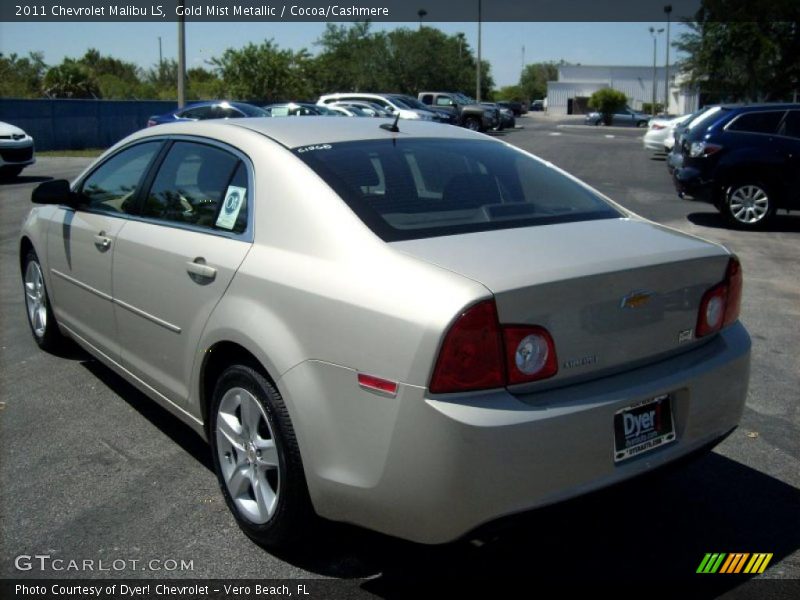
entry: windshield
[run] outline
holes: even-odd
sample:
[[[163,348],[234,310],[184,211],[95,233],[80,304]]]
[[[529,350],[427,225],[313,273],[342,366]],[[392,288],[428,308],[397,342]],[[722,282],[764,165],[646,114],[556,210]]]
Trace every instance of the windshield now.
[[[718,106],[714,106],[703,111],[691,120],[687,128],[690,130],[696,127],[702,123],[707,122],[717,114],[723,107]]]
[[[413,239],[480,231],[567,222],[620,217],[620,213],[593,192],[544,163],[508,145],[492,141],[440,139],[389,139],[328,144],[295,150],[295,154],[319,175],[377,235],[386,241]]]
[[[419,109],[428,110],[431,108],[424,104],[415,98],[408,96],[400,96],[396,97],[409,107]]]

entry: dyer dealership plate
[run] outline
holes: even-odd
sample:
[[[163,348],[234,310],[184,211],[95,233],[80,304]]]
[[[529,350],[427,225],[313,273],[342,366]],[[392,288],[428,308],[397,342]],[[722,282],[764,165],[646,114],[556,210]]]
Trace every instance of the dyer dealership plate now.
[[[671,407],[671,399],[669,395],[663,395],[658,397],[644,401],[617,411],[614,417],[615,449],[615,462],[619,462],[655,449],[675,440],[674,425]]]

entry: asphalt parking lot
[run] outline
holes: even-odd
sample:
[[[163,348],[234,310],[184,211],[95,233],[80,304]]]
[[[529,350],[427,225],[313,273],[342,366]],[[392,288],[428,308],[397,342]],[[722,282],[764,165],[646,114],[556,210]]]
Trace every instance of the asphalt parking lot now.
[[[438,547],[420,546],[343,525],[328,525],[313,546],[290,554],[272,554],[252,543],[236,526],[218,490],[207,446],[183,425],[78,348],[56,357],[37,350],[25,320],[16,238],[34,186],[47,178],[73,178],[90,160],[44,157],[15,181],[0,184],[0,504],[0,577],[105,577],[109,573],[19,571],[14,564],[18,555],[50,554],[53,558],[140,561],[112,574],[116,577],[279,578],[342,578],[341,592],[384,598],[408,582],[500,580],[529,588],[540,580],[698,580],[695,570],[706,552],[766,552],[775,554],[763,578],[800,579],[800,348],[800,216],[778,216],[766,231],[742,232],[728,229],[712,207],[676,198],[663,160],[642,149],[641,130],[582,126],[537,114],[518,119],[523,128],[501,134],[502,139],[532,152],[573,173],[643,217],[729,246],[742,260],[745,282],[741,317],[754,339],[750,391],[741,427],[711,453],[694,462],[553,507],[518,516],[476,533],[471,539]],[[751,589],[760,584],[742,576],[719,577],[702,589],[702,598]],[[151,560],[191,561],[192,570],[140,569]]]

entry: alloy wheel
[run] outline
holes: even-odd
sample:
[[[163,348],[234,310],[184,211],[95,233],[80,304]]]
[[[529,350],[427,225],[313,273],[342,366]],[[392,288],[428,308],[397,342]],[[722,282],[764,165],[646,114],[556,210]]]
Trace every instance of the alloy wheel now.
[[[26,306],[29,320],[31,324],[34,334],[38,338],[43,338],[47,328],[47,295],[46,297],[43,275],[39,263],[32,259],[27,266],[24,279]]]
[[[226,391],[220,402],[216,418],[216,435],[218,458],[223,480],[236,507],[244,518],[255,524],[264,524],[274,515],[278,502],[281,468],[273,429],[263,407],[253,394],[240,387],[234,387]]]
[[[742,185],[732,190],[729,197],[728,206],[731,215],[736,221],[746,225],[753,225],[762,221],[767,215],[769,211],[769,197],[766,191],[758,185]]]

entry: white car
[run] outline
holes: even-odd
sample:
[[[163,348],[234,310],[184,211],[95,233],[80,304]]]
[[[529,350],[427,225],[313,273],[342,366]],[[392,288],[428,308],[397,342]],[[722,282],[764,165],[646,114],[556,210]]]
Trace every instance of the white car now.
[[[643,144],[645,149],[657,152],[667,152],[671,151],[674,145],[674,132],[676,127],[688,119],[692,115],[688,114],[673,118],[655,118],[650,120],[648,130],[643,138]]]
[[[5,122],[0,122],[0,179],[16,177],[26,167],[35,163],[33,138],[20,128]]]
[[[399,115],[400,119],[431,121],[436,120],[434,114],[430,111],[413,108],[405,104],[398,94],[382,94],[370,93],[352,92],[350,93],[337,93],[320,96],[316,104],[326,106],[345,101],[361,101],[376,104],[380,107],[388,112],[393,116]]]

